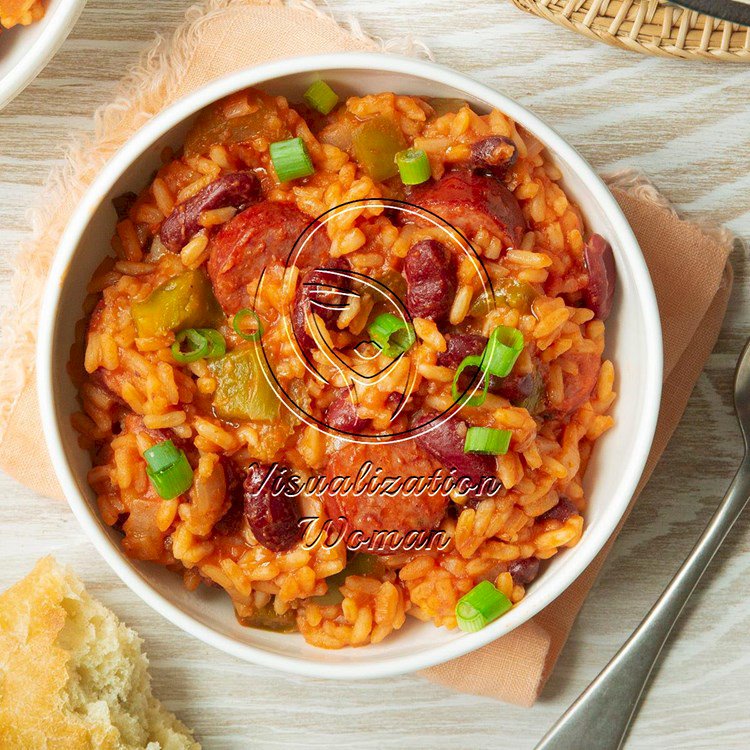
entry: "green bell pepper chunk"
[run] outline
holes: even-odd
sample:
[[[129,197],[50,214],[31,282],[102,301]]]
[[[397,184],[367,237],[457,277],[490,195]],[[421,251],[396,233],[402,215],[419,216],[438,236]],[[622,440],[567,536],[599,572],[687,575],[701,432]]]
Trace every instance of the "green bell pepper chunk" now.
[[[170,279],[155,289],[144,301],[132,303],[131,312],[139,337],[152,337],[164,335],[171,331],[177,331],[188,328],[213,328],[220,324],[224,317],[220,306],[214,295],[210,282],[201,270],[190,270]]]
[[[378,116],[359,124],[352,137],[352,146],[356,158],[373,180],[382,181],[394,176],[398,173],[398,168],[395,162],[395,155],[406,148],[407,144],[402,132],[394,120],[385,116]]]
[[[217,382],[217,386],[213,396],[213,410],[218,418],[228,421],[240,421],[253,420],[272,421],[279,417],[279,398],[268,383],[263,370],[265,366],[259,345],[252,345],[232,350],[222,357],[209,363],[209,367]]]

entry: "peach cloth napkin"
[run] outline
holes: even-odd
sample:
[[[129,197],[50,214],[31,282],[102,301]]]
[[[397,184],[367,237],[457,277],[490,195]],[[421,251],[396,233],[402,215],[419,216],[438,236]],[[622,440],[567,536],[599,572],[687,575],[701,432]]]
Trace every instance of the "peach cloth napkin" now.
[[[34,326],[23,321],[35,321],[44,277],[60,234],[74,204],[107,159],[148,118],[192,90],[223,74],[271,59],[303,54],[384,48],[359,33],[345,30],[308,3],[254,2],[250,0],[213,0],[189,10],[185,22],[170,41],[161,40],[123,81],[118,99],[97,114],[97,130],[90,142],[72,144],[67,166],[50,179],[49,198],[36,217],[34,236],[18,257],[11,317],[5,317],[3,351],[14,351],[13,361],[1,362],[0,375],[0,466],[16,479],[46,496],[63,496],[40,446],[41,427],[33,377]],[[664,395],[656,437],[641,487],[646,481],[683,413],[687,400],[718,335],[731,288],[731,267],[726,263],[730,244],[710,237],[695,225],[680,220],[652,186],[639,180],[624,185],[622,176],[610,185],[641,243],[656,288],[665,339]],[[572,626],[574,620],[608,552],[611,541],[595,561],[565,593],[531,621],[479,651],[422,672],[427,678],[463,691],[491,696],[522,705],[531,705],[543,687]]]

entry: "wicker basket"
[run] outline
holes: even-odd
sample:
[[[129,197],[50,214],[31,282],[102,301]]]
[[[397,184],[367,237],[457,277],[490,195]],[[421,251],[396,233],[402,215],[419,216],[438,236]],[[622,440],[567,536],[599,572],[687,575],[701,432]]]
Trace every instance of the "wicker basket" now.
[[[649,54],[681,58],[733,62],[750,62],[750,28],[718,19],[657,0],[512,0],[518,7],[560,25],[617,47]]]

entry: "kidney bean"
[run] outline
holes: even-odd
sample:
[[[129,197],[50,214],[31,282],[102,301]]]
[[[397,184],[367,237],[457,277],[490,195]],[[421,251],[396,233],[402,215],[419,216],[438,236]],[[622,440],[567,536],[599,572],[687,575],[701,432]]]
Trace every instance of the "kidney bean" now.
[[[337,306],[344,303],[343,297],[332,293],[329,288],[349,289],[351,285],[349,277],[343,277],[335,272],[349,269],[348,261],[342,257],[329,260],[324,266],[309,271],[299,284],[295,297],[292,313],[292,327],[296,338],[303,351],[309,351],[314,347],[315,343],[305,324],[306,319],[313,311],[328,326],[334,324],[340,312]]]
[[[540,378],[536,372],[524,373],[511,372],[507,377],[501,377],[490,375],[488,385],[488,391],[501,396],[505,398],[515,405],[521,405],[529,409],[533,414],[541,406],[540,399],[532,398],[543,385]],[[454,334],[446,337],[446,351],[439,353],[437,357],[437,364],[456,370],[465,357],[482,355],[488,340],[483,336],[475,334]],[[477,368],[467,367],[459,383],[459,388],[468,388],[475,378]]]
[[[568,520],[571,516],[579,513],[578,509],[568,498],[561,496],[558,502],[554,507],[537,517],[537,521],[557,520],[563,523]]]
[[[411,246],[406,256],[403,267],[403,274],[407,283],[406,307],[413,317],[427,318],[439,323],[447,319],[456,292],[457,276],[455,260],[446,246],[434,239],[425,239]]]
[[[492,456],[464,452],[464,445],[468,424],[453,415],[428,431],[420,432],[416,438],[417,443],[439,460],[447,471],[454,469],[456,479],[467,477],[473,485],[479,485],[484,478],[496,477],[496,459]],[[418,427],[426,424],[438,415],[434,412],[425,412],[413,418],[412,427]],[[480,494],[474,492],[469,495],[470,500],[482,499]]]
[[[128,217],[130,210],[135,203],[137,199],[136,193],[129,191],[113,198],[111,202],[116,212],[118,220],[122,221]]]
[[[252,172],[236,172],[221,177],[208,185],[187,201],[175,207],[170,215],[162,223],[159,235],[162,242],[171,252],[178,252],[200,229],[199,218],[203,211],[226,207],[242,209],[260,200],[261,196],[260,182]]]
[[[510,168],[517,162],[518,152],[516,145],[509,137],[493,135],[479,140],[472,144],[470,160],[471,165],[476,169],[487,172],[497,179],[502,179]]]
[[[515,584],[520,585],[526,585],[530,583],[537,577],[540,566],[540,560],[535,557],[516,560],[510,563],[508,567],[508,571],[511,575]]]
[[[454,334],[446,336],[446,351],[438,353],[436,361],[438,365],[450,368],[455,370],[467,356],[477,356],[482,354],[486,346],[488,340],[483,336],[476,334]]]
[[[589,276],[588,284],[583,293],[584,302],[588,308],[592,310],[599,319],[606,320],[611,311],[614,296],[616,281],[616,270],[613,252],[610,243],[598,234],[593,234],[589,239],[584,248],[584,260]]]
[[[224,470],[226,485],[226,498],[229,506],[226,512],[213,528],[218,535],[229,535],[235,533],[239,530],[244,512],[244,483],[246,476],[245,470],[239,466],[230,457],[222,456],[220,461]]]
[[[356,406],[352,401],[348,388],[342,388],[336,397],[326,410],[325,419],[325,424],[333,429],[348,433],[361,433],[369,423],[369,420],[358,417]]]
[[[302,536],[296,499],[291,492],[290,471],[287,467],[276,464],[271,466],[254,463],[249,467],[243,484],[244,494],[244,515],[254,535],[260,544],[272,551],[279,552],[289,550]]]

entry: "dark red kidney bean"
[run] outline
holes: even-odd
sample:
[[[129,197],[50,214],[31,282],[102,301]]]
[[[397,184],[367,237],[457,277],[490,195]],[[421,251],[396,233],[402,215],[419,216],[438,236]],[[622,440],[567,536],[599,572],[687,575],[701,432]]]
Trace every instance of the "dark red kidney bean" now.
[[[530,583],[537,577],[540,566],[540,560],[534,557],[513,561],[508,567],[508,571],[511,575],[515,584],[520,585],[526,585]]]
[[[477,356],[482,354],[487,344],[487,338],[477,334],[454,334],[446,336],[446,351],[438,353],[436,361],[438,365],[453,369],[457,369],[461,362],[468,356]]]
[[[554,507],[537,517],[538,521],[556,520],[563,523],[568,520],[571,516],[579,513],[578,509],[568,498],[561,496],[558,502]]]
[[[360,433],[368,426],[369,420],[358,417],[356,406],[352,401],[348,388],[342,388],[327,409],[325,416],[325,424],[333,429],[348,433]]]
[[[249,467],[243,484],[244,494],[244,515],[256,539],[269,550],[279,552],[289,550],[302,536],[296,498],[290,491],[293,487],[290,482],[291,473],[288,468],[277,464],[265,465],[254,463]]]
[[[118,220],[122,221],[128,217],[130,210],[137,200],[137,194],[133,192],[126,192],[112,199],[112,204],[116,212]]]
[[[216,297],[227,314],[233,314],[242,308],[252,306],[252,300],[247,288],[259,279],[264,269],[273,263],[292,262],[302,271],[321,266],[330,258],[330,242],[325,231],[321,231],[318,225],[294,205],[277,201],[264,200],[242,211],[220,228],[210,241],[207,268]],[[301,252],[292,259],[291,254],[297,242],[303,235],[305,239]]]
[[[488,391],[501,396],[505,398],[515,405],[521,405],[534,394],[539,384],[539,379],[536,373],[518,373],[512,372],[506,377],[489,376]],[[454,334],[446,337],[447,341],[446,351],[439,353],[436,360],[438,365],[456,370],[465,357],[482,355],[488,340],[483,336],[475,334]],[[459,388],[468,388],[476,374],[476,368],[467,367],[459,383]]]
[[[439,180],[431,181],[412,189],[409,195],[410,202],[432,212],[459,229],[471,239],[481,227],[501,238],[507,247],[520,245],[526,229],[526,222],[519,203],[513,194],[499,180],[468,170],[455,170],[447,173]],[[408,220],[420,224],[431,224],[425,219],[412,217]]]
[[[495,135],[486,137],[475,142],[471,147],[470,163],[473,168],[485,171],[498,179],[502,179],[510,168],[517,162],[518,152],[516,145],[510,138]]]
[[[159,235],[162,242],[171,252],[178,252],[200,229],[199,218],[203,211],[227,207],[233,207],[241,210],[261,199],[261,189],[259,179],[251,172],[235,172],[219,178],[198,192],[195,196],[174,208],[172,212],[162,223]]]
[[[239,530],[244,511],[244,482],[246,475],[245,470],[239,466],[230,458],[223,456],[219,459],[225,474],[226,490],[226,497],[228,504],[228,510],[215,525],[213,530],[220,535],[227,535],[235,533]]]
[[[340,312],[339,307],[345,305],[345,297],[332,293],[331,287],[342,289],[351,289],[350,277],[343,277],[335,272],[349,270],[349,263],[343,258],[330,259],[323,267],[312,269],[303,277],[297,288],[291,318],[294,335],[303,351],[309,351],[314,347],[315,343],[305,324],[306,318],[313,312],[318,315],[327,326],[334,324]]]
[[[411,246],[404,261],[403,274],[407,284],[406,306],[411,316],[430,319],[439,324],[447,319],[456,291],[457,281],[456,262],[445,244],[433,239],[425,239]]]
[[[588,284],[582,293],[586,306],[594,312],[596,317],[604,321],[610,314],[613,302],[616,282],[616,270],[613,252],[610,243],[598,234],[593,234],[589,239],[584,248],[584,259],[589,277]]]
[[[418,434],[416,438],[417,443],[441,462],[446,470],[450,471],[455,468],[457,478],[467,477],[474,484],[478,485],[483,479],[496,476],[496,459],[492,456],[464,452],[464,443],[468,425],[453,415],[432,429]],[[418,428],[438,416],[436,412],[423,412],[412,419],[412,428]],[[480,495],[474,495],[474,499],[478,499]]]

